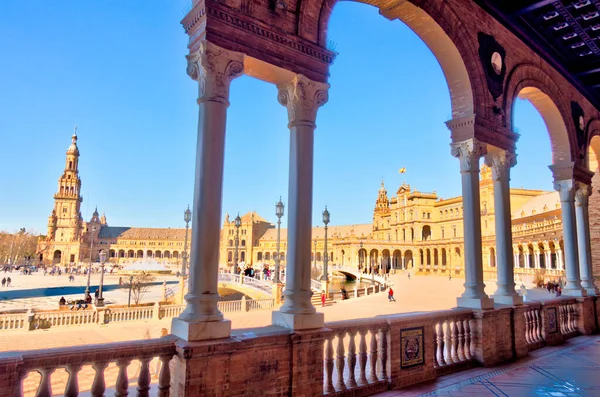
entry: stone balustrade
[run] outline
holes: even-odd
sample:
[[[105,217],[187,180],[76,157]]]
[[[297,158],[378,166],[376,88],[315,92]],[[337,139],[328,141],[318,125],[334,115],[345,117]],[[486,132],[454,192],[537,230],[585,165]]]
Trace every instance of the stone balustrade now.
[[[185,304],[179,305],[162,305],[155,303],[140,306],[126,307],[116,306],[96,307],[83,310],[30,311],[19,313],[0,314],[0,331],[25,330],[31,331],[45,329],[81,325],[100,325],[123,322],[157,320],[176,317],[185,309]],[[242,300],[218,302],[219,311],[226,313],[244,311],[269,310],[274,308],[274,299],[260,299],[254,300],[242,298]]]
[[[171,375],[169,363],[175,353],[175,337],[168,337],[160,339],[52,349],[33,351],[26,351],[11,355],[0,355],[0,378],[4,375],[3,383],[5,389],[0,392],[2,396],[17,396],[32,395],[44,397],[60,394],[70,397],[78,396],[80,392],[89,391],[92,396],[103,396],[111,388],[115,396],[126,396],[132,380],[137,382],[137,396],[159,395],[168,396],[170,392]],[[80,374],[84,377],[88,387],[82,388]],[[152,377],[151,372],[155,372],[156,384],[152,385]],[[1,372],[12,367],[12,372]],[[134,361],[136,370],[131,372]],[[149,367],[154,360],[156,363]]]
[[[112,387],[119,396],[125,395],[130,381],[138,381],[138,395],[149,395],[151,374],[156,377],[158,396],[175,395],[197,396],[208,395],[233,396],[252,390],[261,390],[262,395],[349,396],[359,397],[433,380],[440,375],[458,371],[477,365],[491,366],[511,361],[545,345],[554,345],[577,335],[598,332],[599,300],[594,297],[578,298],[565,297],[542,302],[530,302],[521,306],[505,306],[490,310],[456,309],[436,312],[401,314],[327,323],[324,328],[294,332],[276,326],[250,330],[236,330],[231,337],[199,343],[180,340],[175,337],[106,345],[85,346],[26,352],[0,353],[0,397],[23,395],[49,396],[60,387],[66,396],[76,396],[81,391],[91,391],[92,396],[107,395]],[[161,310],[175,314],[179,309],[172,305]],[[235,374],[235,379],[227,378],[222,374]],[[260,308],[261,302],[250,303]]]
[[[473,317],[473,312],[465,312],[463,313],[458,313],[442,318],[435,322],[434,327],[434,339],[433,343],[435,352],[434,359],[434,365],[438,374],[443,373],[448,373],[457,369],[453,367],[465,368],[472,364],[474,352]]]

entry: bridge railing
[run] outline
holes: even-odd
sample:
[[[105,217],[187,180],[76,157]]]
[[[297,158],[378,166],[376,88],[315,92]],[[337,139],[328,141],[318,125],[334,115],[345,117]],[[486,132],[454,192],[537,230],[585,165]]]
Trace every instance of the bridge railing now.
[[[272,284],[265,281],[259,280],[255,278],[242,275],[230,273],[219,273],[218,280],[222,283],[226,283],[239,284],[259,291],[268,295],[272,295]]]

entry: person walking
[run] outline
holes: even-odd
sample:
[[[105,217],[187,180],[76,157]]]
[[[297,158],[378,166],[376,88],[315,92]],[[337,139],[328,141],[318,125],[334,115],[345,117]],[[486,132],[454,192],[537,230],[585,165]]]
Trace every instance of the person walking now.
[[[10,277],[8,277],[6,281],[6,286],[9,287],[10,287],[11,281],[12,281]]]
[[[449,281],[453,280],[452,279],[452,276],[450,272],[449,277]]]
[[[323,290],[321,294],[321,297],[322,307],[325,307],[326,297],[325,291]]]
[[[409,281],[411,279],[411,275],[409,271],[407,274]]]
[[[388,290],[388,301],[391,302],[396,302],[395,298],[394,297],[394,292],[392,288],[390,287]]]
[[[5,288],[6,282],[6,278],[3,278],[1,282],[3,288],[4,286]]]

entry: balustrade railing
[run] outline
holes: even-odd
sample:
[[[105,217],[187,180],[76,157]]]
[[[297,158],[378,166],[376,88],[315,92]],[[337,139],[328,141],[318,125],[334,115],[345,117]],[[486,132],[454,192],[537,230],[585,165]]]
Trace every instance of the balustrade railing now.
[[[575,304],[567,301],[559,304],[557,308],[558,313],[558,326],[561,333],[566,336],[571,336],[577,333],[577,314]]]
[[[311,278],[311,289],[314,291],[319,291],[319,293],[322,289],[322,285],[321,282],[317,280],[312,280]]]
[[[390,355],[388,350],[389,326],[385,319],[374,321],[370,319],[355,321],[345,321],[328,323],[327,326],[331,331],[326,338],[324,346],[324,394],[332,394],[381,383],[387,384],[389,375],[387,372],[388,362]]]
[[[107,311],[108,322],[119,322],[126,321],[145,320],[149,320],[153,318],[153,306],[143,306],[139,307],[133,307],[113,308],[109,308]]]
[[[90,324],[94,324],[98,322],[98,313],[93,310],[82,310],[78,311],[56,311],[36,313],[31,326],[36,329],[44,329],[52,327],[73,325]]]
[[[19,353],[22,361],[18,371],[20,381],[16,396],[31,396],[48,397],[61,394],[68,397],[78,396],[82,392],[87,392],[93,396],[104,396],[111,388],[116,396],[127,396],[131,392],[130,381],[136,381],[137,396],[156,395],[162,397],[168,396],[170,392],[170,368],[169,363],[175,352],[174,337],[160,339],[82,346],[23,352]],[[152,378],[156,378],[156,383],[152,386]]]
[[[28,322],[27,313],[17,313],[13,314],[0,314],[0,330],[15,330],[26,329],[28,326]]]
[[[245,310],[247,311],[260,310],[266,310],[273,309],[274,307],[274,299],[260,299],[256,300],[246,300],[246,306]]]
[[[161,306],[161,318],[171,318],[179,316],[183,310],[184,310],[186,305],[184,304],[180,304],[182,305],[167,305]]]
[[[218,307],[221,312],[238,312],[242,310],[242,302],[243,301],[240,300],[236,301],[219,301],[218,303]]]
[[[441,368],[470,362],[473,358],[474,354],[474,333],[472,321],[473,317],[473,312],[465,312],[461,313],[447,315],[435,322],[433,327],[435,352],[434,357],[434,367]]]
[[[527,345],[530,350],[538,347],[540,343],[544,342],[543,329],[542,318],[541,305],[529,305],[528,309],[524,312],[525,322],[525,338]]]

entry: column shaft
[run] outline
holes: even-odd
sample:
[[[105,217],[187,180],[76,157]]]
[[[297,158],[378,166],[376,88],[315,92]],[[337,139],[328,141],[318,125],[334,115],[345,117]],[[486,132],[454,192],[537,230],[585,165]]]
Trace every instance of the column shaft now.
[[[287,107],[290,133],[290,159],[288,201],[288,257],[286,269],[286,277],[285,302],[279,311],[273,312],[272,320],[274,324],[293,329],[306,329],[322,327],[325,322],[322,313],[317,313],[311,302],[311,246],[314,134],[317,109],[327,101],[328,84],[314,82],[301,75],[296,75],[290,83],[280,85],[278,99],[281,104]]]
[[[598,291],[594,284],[593,273],[591,258],[591,252],[589,228],[589,201],[588,197],[591,192],[591,188],[581,183],[575,194],[575,204],[579,261],[581,277],[581,285],[589,295],[597,295]]]
[[[512,153],[504,151],[495,150],[486,156],[486,163],[492,168],[492,177],[494,181],[495,235],[496,240],[497,274],[497,291],[493,297],[495,302],[516,305],[522,304],[522,297],[518,295],[515,290],[514,273],[514,258],[512,242],[511,212],[510,205],[510,168],[516,164],[516,156]]]
[[[555,189],[559,191],[561,203],[563,232],[564,251],[565,255],[566,283],[563,293],[566,295],[579,296],[585,295],[585,292],[581,286],[579,267],[579,259],[576,232],[574,197],[575,182],[573,180],[555,181]]]
[[[452,144],[452,156],[459,158],[462,181],[464,239],[465,274],[465,291],[458,301],[458,306],[486,309],[493,308],[493,300],[486,295],[484,290],[483,275],[481,229],[479,178],[479,160],[486,151],[485,145],[474,139]]]
[[[190,264],[188,283],[188,292],[185,296],[187,306],[180,316],[172,321],[172,333],[188,341],[226,337],[230,335],[231,323],[225,320],[217,305],[219,297],[218,290],[218,264],[222,195],[226,118],[229,94],[229,86],[232,79],[241,75],[243,71],[243,55],[225,50],[211,43],[203,41],[199,50],[188,56],[188,73],[195,80],[199,80],[199,116],[195,171]]]

